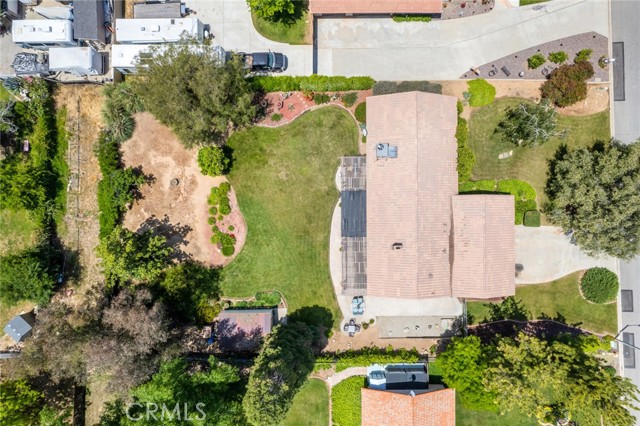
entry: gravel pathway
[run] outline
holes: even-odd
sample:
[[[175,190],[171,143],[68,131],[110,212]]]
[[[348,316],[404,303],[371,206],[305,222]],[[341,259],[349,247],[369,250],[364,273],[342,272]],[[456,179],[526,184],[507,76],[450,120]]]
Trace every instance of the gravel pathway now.
[[[493,79],[529,79],[540,80],[546,78],[558,65],[548,60],[548,56],[550,52],[565,51],[568,55],[568,59],[565,64],[572,63],[577,53],[583,49],[592,49],[590,60],[595,72],[591,81],[596,82],[608,81],[609,77],[608,69],[601,68],[598,64],[599,57],[608,56],[608,38],[595,32],[588,32],[532,47],[483,65],[477,68],[479,76],[470,71],[459,77],[463,79],[473,79],[479,77]],[[538,53],[546,57],[548,62],[536,69],[528,69],[527,59]],[[502,69],[504,66],[511,74],[509,76]]]

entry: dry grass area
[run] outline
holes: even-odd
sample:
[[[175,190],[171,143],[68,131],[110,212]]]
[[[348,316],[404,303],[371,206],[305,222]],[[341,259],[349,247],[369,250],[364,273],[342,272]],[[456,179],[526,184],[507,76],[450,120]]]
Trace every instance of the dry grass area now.
[[[79,266],[79,278],[69,283],[75,290],[69,301],[73,303],[83,303],[82,292],[103,279],[95,249],[99,241],[99,232],[97,196],[97,185],[101,177],[97,160],[94,154],[94,147],[97,142],[99,132],[103,124],[101,116],[102,94],[102,86],[94,85],[60,85],[55,94],[56,108],[67,108],[67,127],[70,142],[67,157],[72,179],[67,196],[67,209],[64,221],[64,231],[60,234],[65,246],[76,258],[76,262]],[[79,170],[78,181],[73,180],[73,172]]]
[[[225,257],[210,243],[211,227],[207,222],[209,217],[207,199],[212,188],[224,181],[223,177],[210,177],[201,175],[196,159],[197,149],[186,150],[169,128],[162,125],[149,113],[136,114],[136,129],[131,139],[122,144],[123,160],[126,165],[135,168],[140,167],[145,175],[151,178],[150,183],[141,188],[142,198],[135,203],[125,216],[124,224],[128,229],[135,230],[142,228],[151,229],[167,238],[172,246],[178,250],[180,259],[189,258],[213,266],[221,266],[233,259]],[[235,254],[239,253],[246,238],[246,228],[244,220],[239,210],[235,194],[231,190],[230,197],[232,213],[223,220],[224,232],[231,224],[235,228],[233,232],[237,240]],[[178,186],[171,185],[172,179],[178,179]]]
[[[570,116],[578,116],[589,115],[604,111],[609,108],[609,83],[602,83],[600,84],[589,84],[587,99],[569,107],[556,109],[559,114]],[[514,97],[527,99],[536,102],[540,100],[540,87],[543,81],[521,80],[523,81],[503,80],[489,80],[489,83],[496,88],[496,98],[507,97]],[[442,93],[463,100],[463,93],[468,91],[467,81],[463,80],[456,80],[452,81],[442,81],[436,82],[442,85]],[[468,119],[473,109],[466,106],[462,116]]]

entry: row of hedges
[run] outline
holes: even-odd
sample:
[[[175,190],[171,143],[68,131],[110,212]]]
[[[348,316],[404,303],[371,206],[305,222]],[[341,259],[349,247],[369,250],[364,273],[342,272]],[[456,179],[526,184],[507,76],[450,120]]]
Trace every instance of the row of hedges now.
[[[391,345],[386,348],[366,347],[360,350],[349,350],[331,355],[331,354],[322,355],[316,359],[314,371],[318,371],[330,368],[335,364],[336,371],[339,372],[351,367],[367,366],[372,364],[407,363],[417,362],[420,358],[420,356],[416,349],[409,350],[405,349],[394,349]]]
[[[392,18],[394,22],[424,22],[426,23],[431,21],[432,17],[428,15],[415,15],[406,14],[402,15],[393,15]]]
[[[491,192],[506,193],[514,195],[515,201],[515,224],[520,225],[524,223],[526,226],[540,226],[540,216],[537,210],[536,195],[535,189],[528,183],[524,181],[513,179],[499,180],[497,183],[493,180],[468,181],[459,183],[459,193],[487,193]],[[527,219],[525,223],[525,215],[526,213]]]
[[[146,181],[145,177],[131,168],[122,168],[120,146],[114,135],[107,131],[102,131],[99,136],[96,153],[103,180],[98,183],[98,200],[100,233],[101,237],[108,236],[120,222],[130,203],[135,200],[138,188]]]
[[[375,82],[371,77],[354,77],[332,76],[321,76],[316,74],[309,76],[259,76],[248,79],[255,90],[267,92],[310,91],[316,91],[320,92],[335,91],[366,90],[371,89]]]
[[[374,84],[372,92],[374,96],[415,91],[425,92],[429,93],[442,94],[442,86],[436,83],[432,83],[428,81],[404,81],[400,82],[390,81],[379,81]]]

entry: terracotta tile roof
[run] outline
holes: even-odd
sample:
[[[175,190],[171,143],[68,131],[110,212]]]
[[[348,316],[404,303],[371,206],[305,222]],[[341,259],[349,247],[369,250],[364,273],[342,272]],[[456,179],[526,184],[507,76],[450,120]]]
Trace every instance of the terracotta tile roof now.
[[[415,14],[438,14],[442,12],[442,0],[309,0],[309,9],[312,14]]]
[[[369,97],[367,101],[367,196],[367,294],[377,296],[415,298],[451,296],[450,237],[452,215],[451,197],[457,193],[458,186],[456,169],[457,147],[455,136],[456,124],[456,98],[421,92],[410,92],[390,95]],[[382,143],[397,146],[398,158],[376,159],[376,145]],[[402,243],[402,248],[398,250],[391,249],[394,243]]]
[[[460,195],[452,197],[453,213],[453,227],[454,257],[452,277],[452,287],[454,296],[477,299],[485,299],[515,295],[515,228],[513,224],[514,213],[514,197],[510,195],[482,195]]]
[[[445,389],[418,394],[414,396],[398,393],[362,388],[361,393],[362,400],[361,404],[362,412],[361,426],[455,426],[455,389]]]

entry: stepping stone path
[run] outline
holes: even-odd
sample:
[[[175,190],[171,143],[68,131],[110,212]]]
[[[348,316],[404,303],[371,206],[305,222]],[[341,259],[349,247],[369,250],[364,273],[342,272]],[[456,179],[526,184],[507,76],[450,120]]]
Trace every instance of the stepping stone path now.
[[[508,152],[504,152],[500,154],[499,154],[498,158],[502,160],[510,157],[513,155],[513,150],[512,150]]]

